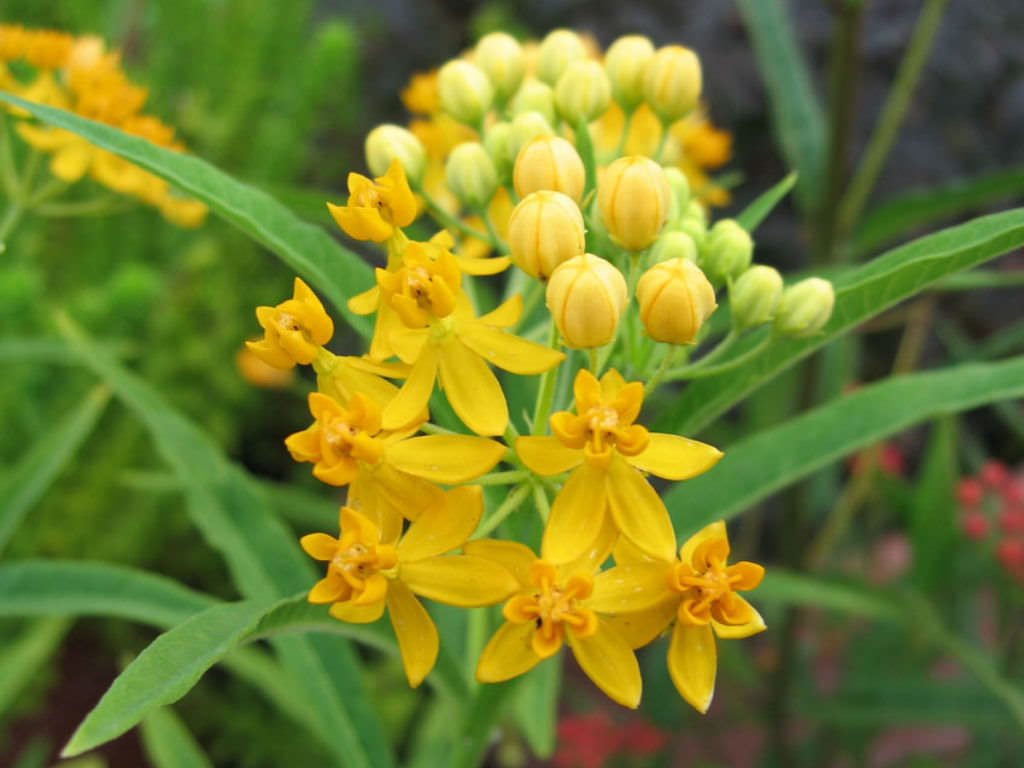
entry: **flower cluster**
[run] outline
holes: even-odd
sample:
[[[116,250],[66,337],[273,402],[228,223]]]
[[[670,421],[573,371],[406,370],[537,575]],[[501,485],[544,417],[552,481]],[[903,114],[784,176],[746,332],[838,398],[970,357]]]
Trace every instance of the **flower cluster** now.
[[[327,206],[344,234],[385,251],[372,287],[348,300],[349,311],[376,318],[367,354],[337,357],[326,349],[334,324],[313,292],[297,277],[292,299],[256,311],[265,337],[248,345],[251,352],[276,369],[313,365],[318,389],[308,396],[312,425],[285,440],[291,455],[324,483],[348,488],[337,536],[317,532],[301,539],[304,549],[328,568],[308,597],[344,621],[374,621],[388,609],[410,684],[418,685],[435,663],[439,637],[419,598],[467,608],[500,604],[503,621],[481,651],[475,673],[480,682],[499,682],[522,674],[568,645],[582,669],[614,702],[636,708],[643,687],[635,651],[669,632],[668,670],[682,697],[703,713],[712,701],[716,668],[716,638],[743,638],[765,629],[762,618],[740,593],[757,587],[764,569],[750,562],[731,563],[725,523],[712,523],[682,542],[651,477],[679,483],[711,469],[722,455],[715,447],[677,435],[650,431],[640,423],[645,398],[661,384],[738,366],[744,355],[710,364],[747,330],[768,325],[764,340],[817,333],[829,319],[834,295],[828,282],[812,278],[787,288],[770,266],[752,266],[753,240],[737,222],[725,219],[709,227],[704,204],[676,163],[686,145],[677,134],[688,121],[700,121],[701,67],[693,52],[676,45],[657,50],[643,38],[622,38],[603,56],[575,33],[560,29],[532,47],[503,34],[488,35],[468,54],[415,81],[403,97],[426,121],[377,127],[366,139],[366,160],[373,177],[349,174],[347,202]],[[609,150],[601,138],[612,105],[639,126],[653,114],[662,134],[649,154],[624,126]],[[731,328],[715,349],[691,364],[686,358],[709,334],[708,323],[723,289],[731,294]],[[540,524],[520,513],[532,506]],[[426,227],[426,214],[442,228]]]
[[[174,136],[174,129],[142,111],[147,98],[146,90],[129,79],[122,70],[119,51],[108,51],[103,40],[93,36],[76,37],[60,31],[27,29],[16,25],[0,25],[0,88],[29,101],[71,111],[83,117],[109,125],[163,147],[182,152],[185,148]],[[159,210],[168,221],[180,227],[191,228],[201,225],[209,211],[203,202],[182,196],[165,181],[135,165],[65,130],[36,123],[22,110],[11,108],[10,112],[18,118],[17,134],[34,150],[50,155],[49,171],[60,181],[70,185],[87,176],[116,193],[136,199]]]
[[[996,558],[1006,573],[1019,582],[1024,583],[1024,482],[1020,477],[1012,475],[1004,464],[993,460],[985,463],[975,476],[961,477],[957,489],[957,498],[961,507],[960,523],[964,536],[973,541],[993,546]]]

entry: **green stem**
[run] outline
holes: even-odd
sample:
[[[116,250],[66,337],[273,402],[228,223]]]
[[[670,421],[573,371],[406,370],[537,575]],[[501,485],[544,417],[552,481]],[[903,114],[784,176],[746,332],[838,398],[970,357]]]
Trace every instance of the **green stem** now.
[[[11,202],[8,207],[0,224],[0,254],[5,248],[4,246],[8,236],[23,216],[26,210],[19,202]]]
[[[538,483],[533,485],[532,491],[536,508],[542,522],[546,524],[550,515],[550,504],[544,484]]]
[[[624,120],[622,134],[614,155],[613,159],[615,159],[622,156],[627,142],[632,120],[635,110],[633,109],[624,110]]]
[[[40,216],[53,217],[71,217],[101,215],[123,211],[135,207],[136,202],[112,195],[105,195],[88,200],[68,202],[44,203],[35,208],[35,213]]]
[[[900,66],[898,74],[888,95],[880,117],[860,163],[848,188],[839,206],[837,240],[841,240],[850,232],[857,221],[876,183],[898,133],[935,37],[947,0],[927,0],[918,20]]]
[[[668,372],[671,365],[677,355],[679,347],[673,345],[667,349],[658,367],[653,374],[647,381],[644,387],[644,394],[648,394],[656,388],[661,382]]]
[[[533,435],[542,435],[546,430],[546,421],[552,405],[559,365],[543,373],[538,392],[538,396],[533,416],[531,431]],[[557,327],[552,317],[550,327],[549,342],[548,346],[554,349],[558,348],[558,340],[559,336]]]
[[[12,143],[10,139],[6,114],[0,114],[0,180],[9,199],[13,200],[17,199],[20,189],[20,182],[12,148]]]
[[[590,348],[588,351],[588,371],[596,378],[598,378],[600,374],[599,359],[599,348]]]
[[[574,133],[576,140],[576,148],[583,161],[585,169],[585,183],[583,199],[586,200],[588,195],[596,188],[597,178],[597,165],[593,143],[589,131],[589,125],[586,120],[582,120],[574,127]]]
[[[473,534],[473,538],[483,538],[493,531],[513,512],[520,507],[531,493],[533,483],[525,483],[518,486],[511,491],[503,502],[490,517],[483,521],[477,531]]]
[[[670,132],[671,125],[661,120],[661,127],[662,129],[660,138],[657,146],[653,154],[652,159],[658,162],[667,142]]]
[[[500,485],[511,485],[516,484],[527,478],[530,473],[528,470],[508,470],[510,471],[493,472],[482,476],[473,481],[476,484],[485,486]]]
[[[703,366],[704,359],[691,366],[687,366],[669,372],[663,380],[670,381],[701,378],[721,373],[739,367],[763,351],[775,338],[774,334],[768,334],[761,341],[739,356],[717,366]]]
[[[493,245],[500,253],[507,255],[510,251],[508,245],[502,240],[495,227],[489,212],[485,209],[479,213],[484,223]]]
[[[494,249],[499,249],[499,243],[494,241],[488,233],[479,231],[446,212],[422,187],[417,187],[416,192],[422,196],[427,205],[430,215],[445,228],[458,231],[464,234],[492,245]]]

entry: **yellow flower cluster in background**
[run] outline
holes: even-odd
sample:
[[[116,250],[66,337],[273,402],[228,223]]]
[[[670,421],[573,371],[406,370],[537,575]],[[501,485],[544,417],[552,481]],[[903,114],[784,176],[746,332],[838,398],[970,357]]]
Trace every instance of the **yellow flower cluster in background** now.
[[[0,88],[29,101],[71,111],[83,117],[109,125],[163,147],[181,152],[186,149],[174,136],[174,129],[142,111],[147,98],[146,90],[129,79],[122,70],[119,52],[108,50],[103,40],[93,36],[74,36],[60,31],[28,29],[15,25],[0,25]],[[23,110],[10,109],[18,119],[17,134],[35,150],[50,155],[50,172],[65,184],[74,184],[86,176],[118,194],[133,198],[157,209],[170,223],[187,228],[198,227],[205,219],[208,209],[202,202],[180,195],[164,180],[68,131],[35,123]]]
[[[368,135],[364,151],[372,177],[350,173],[347,202],[327,206],[345,235],[384,250],[373,286],[348,300],[350,313],[376,316],[367,354],[343,357],[326,350],[334,325],[313,292],[296,277],[293,299],[256,310],[265,337],[247,347],[272,367],[313,364],[318,390],[308,395],[312,425],[286,439],[287,450],[326,484],[348,488],[337,535],[316,532],[301,539],[308,554],[326,563],[326,574],[308,595],[342,621],[363,622],[390,615],[410,685],[418,685],[434,666],[440,639],[419,598],[467,608],[500,605],[504,621],[480,653],[475,677],[493,683],[522,674],[567,644],[586,673],[614,702],[637,707],[643,689],[635,651],[670,629],[668,671],[682,697],[703,713],[711,702],[716,668],[715,638],[740,638],[766,629],[758,612],[736,593],[757,587],[764,569],[749,562],[731,563],[724,523],[708,525],[679,546],[672,518],[649,476],[678,483],[710,470],[723,454],[711,445],[642,427],[643,401],[661,383],[728,369],[744,357],[710,366],[743,332],[760,327],[763,341],[817,333],[832,313],[831,285],[813,278],[785,289],[774,268],[752,265],[754,240],[738,222],[726,218],[709,226],[705,203],[713,193],[706,180],[687,172],[725,162],[730,142],[703,117],[700,60],[681,45],[656,50],[644,37],[619,38],[602,58],[596,45],[567,30],[556,30],[538,44],[522,44],[502,33],[488,35],[463,57],[445,63],[435,75],[415,75],[402,99],[419,117],[410,126],[380,125]],[[706,337],[720,290],[731,295],[731,327],[715,349],[691,364],[686,358]],[[531,506],[540,519],[534,535],[510,518]],[[430,423],[444,400],[454,414]],[[458,434],[456,418],[472,434]]]

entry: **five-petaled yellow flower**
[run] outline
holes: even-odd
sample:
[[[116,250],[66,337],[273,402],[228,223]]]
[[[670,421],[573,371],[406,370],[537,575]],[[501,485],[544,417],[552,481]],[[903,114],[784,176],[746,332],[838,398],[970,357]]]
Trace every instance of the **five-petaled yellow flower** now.
[[[476,670],[477,681],[493,683],[509,679],[524,673],[568,643],[580,667],[602,691],[619,704],[633,708],[638,707],[642,689],[640,670],[632,648],[607,617],[602,616],[592,603],[600,596],[593,573],[608,553],[607,546],[595,547],[576,562],[557,566],[536,556],[524,545],[511,541],[482,540],[467,543],[466,554],[501,562],[516,578],[519,591],[505,603],[502,613],[506,621],[484,648]]]
[[[737,591],[753,590],[762,580],[764,569],[760,565],[745,561],[726,565],[730,549],[724,522],[719,521],[706,526],[681,547],[678,559],[650,559],[626,547],[616,547],[616,566],[595,577],[595,597],[590,601],[593,609],[615,615],[612,624],[636,647],[647,644],[675,619],[667,660],[671,678],[683,698],[701,713],[706,712],[713,696],[717,662],[715,638],[744,638],[765,630],[763,618]]]
[[[320,349],[333,335],[333,322],[314,293],[300,278],[295,277],[293,298],[272,307],[262,305],[256,309],[257,318],[265,333],[263,340],[246,342],[246,346],[269,365],[282,369],[288,369],[297,364],[308,365],[316,359]]]
[[[675,435],[648,432],[644,427],[634,424],[643,403],[643,385],[639,382],[626,383],[618,372],[610,369],[599,382],[589,371],[581,369],[574,380],[576,414],[565,411],[553,414],[550,419],[553,436],[519,437],[514,445],[517,455],[530,470],[545,477],[573,470],[554,501],[541,545],[543,558],[559,564],[576,560],[594,541],[608,516],[620,534],[637,548],[655,558],[671,559],[675,545],[673,529],[663,502],[642,474],[647,472],[669,480],[685,480],[710,469],[722,455],[715,447]]]
[[[348,175],[349,200],[344,207],[328,203],[328,208],[333,218],[345,233],[354,239],[384,242],[395,236],[399,229],[412,223],[417,216],[417,204],[400,163],[397,159],[392,161],[385,176],[373,180],[353,172]]]
[[[319,532],[302,537],[301,546],[311,557],[328,563],[326,575],[308,594],[310,603],[331,604],[330,614],[341,621],[366,624],[378,620],[387,607],[399,646],[408,681],[413,688],[419,685],[434,665],[438,651],[438,634],[434,623],[416,596],[459,607],[477,607],[499,603],[519,588],[516,580],[502,564],[473,555],[446,554],[462,546],[478,522],[482,511],[480,486],[466,486],[449,491],[436,503],[422,511],[403,536],[384,536],[371,520],[352,508],[342,507],[339,514],[340,538]]]
[[[296,461],[314,463],[313,475],[329,485],[350,486],[349,502],[375,523],[386,539],[401,532],[402,518],[417,519],[420,508],[438,502],[443,492],[431,483],[456,485],[480,476],[494,467],[505,454],[505,446],[489,439],[462,435],[431,435],[410,437],[420,425],[394,432],[382,432],[380,410],[374,401],[361,393],[353,394],[346,407],[325,394],[314,392],[309,395],[309,407],[315,421],[309,428],[285,438],[286,447]]]

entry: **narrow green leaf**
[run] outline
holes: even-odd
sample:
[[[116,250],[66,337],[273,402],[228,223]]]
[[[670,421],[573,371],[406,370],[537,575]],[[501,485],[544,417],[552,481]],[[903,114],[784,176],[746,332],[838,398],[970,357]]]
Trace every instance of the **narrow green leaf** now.
[[[926,419],[1024,395],[1024,356],[1002,362],[966,365],[940,371],[895,377],[863,388],[840,399],[804,413],[783,424],[761,432],[726,448],[724,457],[712,470],[683,483],[675,484],[664,498],[681,540],[712,521],[731,518],[777,490],[853,452]]]
[[[13,469],[0,482],[0,554],[9,541],[15,530],[33,505],[37,503],[93,430],[111,396],[108,388],[101,386],[92,390],[76,408],[62,418],[58,424],[40,435]]]
[[[954,486],[957,475],[957,450],[955,421],[950,417],[944,417],[936,422],[927,448],[910,509],[909,532],[913,550],[911,578],[917,588],[934,594],[954,585],[947,583],[950,573],[948,563],[957,539]]]
[[[776,139],[790,168],[799,171],[797,197],[803,209],[811,209],[817,204],[822,183],[826,143],[824,115],[813,85],[806,62],[798,46],[785,0],[737,0],[737,6],[752,42],[760,73],[765,81]]]
[[[562,675],[561,654],[541,663],[526,674],[515,695],[514,704],[514,711],[516,722],[536,756],[543,759],[551,758],[556,745],[557,704],[561,686]]]
[[[165,707],[152,710],[141,722],[141,733],[143,746],[154,768],[212,768],[212,764],[182,721],[170,708]]]
[[[191,617],[159,637],[141,653],[117,678],[96,706],[79,726],[62,752],[62,757],[73,757],[119,736],[137,724],[139,720],[154,708],[175,702],[191,689],[206,670],[221,658],[258,624],[273,602],[265,599],[215,605]]]
[[[467,712],[456,744],[448,764],[450,768],[474,768],[480,765],[492,740],[494,729],[501,718],[505,714],[518,685],[522,683],[522,678],[515,678],[507,682],[481,685],[469,701]]]
[[[14,702],[27,684],[33,680],[59,647],[71,625],[71,621],[65,618],[44,618],[36,621],[25,627],[22,631],[10,644],[0,648],[0,713],[4,713]]]
[[[655,420],[655,429],[693,435],[760,385],[830,341],[890,307],[928,287],[943,277],[992,259],[1024,244],[1024,208],[975,219],[975,220],[925,237],[891,251],[858,268],[844,272],[835,279],[836,305],[832,317],[819,336],[800,340],[779,340],[740,369],[693,381],[669,409]],[[731,354],[723,357],[722,364],[743,353],[759,342],[767,330],[750,334],[735,345]]]
[[[820,608],[847,614],[882,620],[899,621],[902,617],[899,604],[880,591],[871,589],[861,584],[832,581],[770,566],[766,571],[762,584],[748,596],[756,604],[778,604]]]
[[[0,362],[19,362],[77,364],[77,360],[71,355],[66,343],[59,340],[40,338],[26,338],[22,339],[8,339],[0,341]]]
[[[797,182],[798,173],[794,170],[772,187],[760,195],[753,201],[736,217],[736,221],[749,232],[753,233],[760,224],[789,192]]]
[[[289,210],[264,192],[240,182],[197,157],[156,146],[145,140],[61,110],[26,101],[0,90],[0,101],[21,107],[46,123],[77,134],[92,143],[140,166],[207,204],[214,211],[274,253],[316,289],[325,295],[353,328],[367,339],[372,333],[372,319],[350,313],[346,302],[349,297],[368,288],[373,282],[372,270],[356,255],[341,246],[322,230],[302,221]]]

